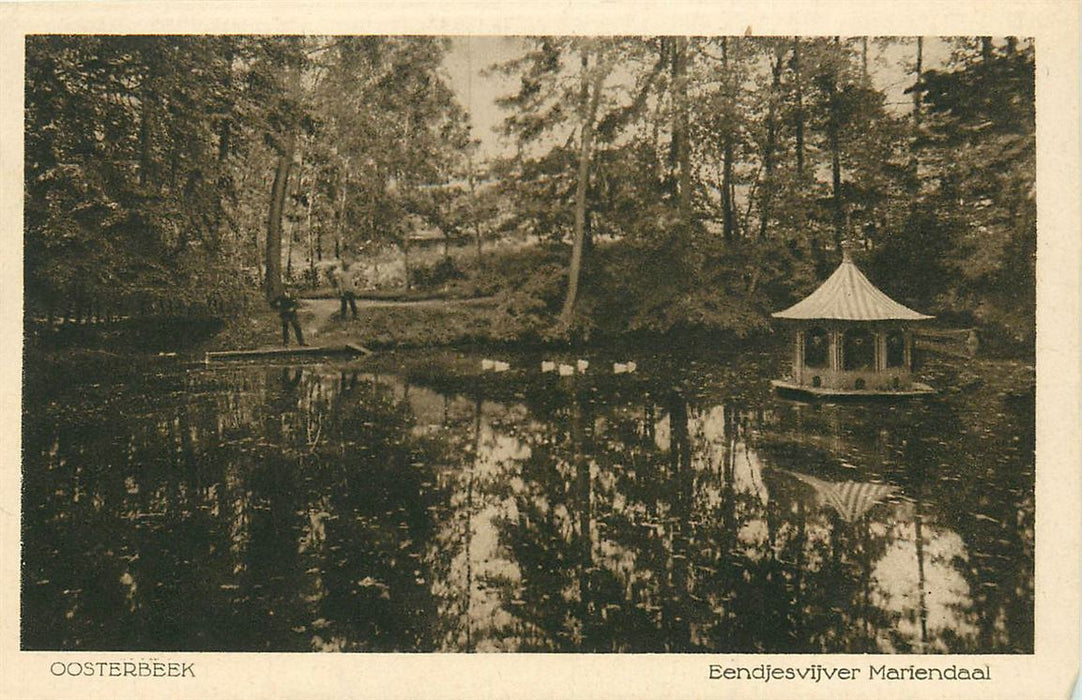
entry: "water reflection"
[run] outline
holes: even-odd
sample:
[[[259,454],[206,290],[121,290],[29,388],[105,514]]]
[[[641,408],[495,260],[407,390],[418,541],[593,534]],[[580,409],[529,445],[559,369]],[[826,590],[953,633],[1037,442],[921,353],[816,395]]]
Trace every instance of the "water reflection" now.
[[[472,379],[429,381],[342,364],[296,367],[116,367],[55,382],[55,372],[28,375],[25,413],[23,631],[24,648],[371,651],[780,652],[1032,652],[1033,448],[1032,405],[989,393],[902,406],[805,406],[763,397],[724,399],[726,383],[705,374],[688,383],[665,373],[620,384],[566,378],[508,388]]]

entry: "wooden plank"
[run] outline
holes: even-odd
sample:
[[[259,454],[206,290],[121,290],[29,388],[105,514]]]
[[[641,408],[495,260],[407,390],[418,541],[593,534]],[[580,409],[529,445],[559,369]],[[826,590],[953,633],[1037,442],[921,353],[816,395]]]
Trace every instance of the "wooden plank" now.
[[[323,346],[277,347],[239,350],[217,351],[207,352],[205,358],[207,362],[218,360],[302,357],[318,357],[338,355],[371,355],[372,351],[358,344],[349,343],[344,345]]]
[[[952,339],[965,341],[975,329],[973,328],[950,329],[940,328],[919,328],[914,331],[914,336],[920,338]]]
[[[975,329],[922,329],[914,333],[914,344],[917,349],[958,357],[971,358],[976,355],[980,344]]]
[[[920,350],[948,355],[953,357],[957,357],[969,359],[974,357],[975,353],[967,347],[957,344],[932,342],[927,340],[919,340],[915,343],[915,347]]]
[[[345,347],[350,350],[352,350],[355,354],[364,355],[372,355],[373,351],[357,343],[347,343]]]

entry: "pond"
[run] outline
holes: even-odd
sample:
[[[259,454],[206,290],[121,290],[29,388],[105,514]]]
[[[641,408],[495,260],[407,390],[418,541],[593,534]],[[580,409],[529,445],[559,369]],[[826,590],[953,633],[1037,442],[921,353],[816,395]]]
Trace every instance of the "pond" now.
[[[1004,361],[937,361],[923,371],[942,394],[909,403],[802,404],[773,397],[767,380],[781,371],[785,354],[762,351],[709,357],[652,353],[630,358],[590,354],[584,375],[541,372],[542,355],[427,351],[312,364],[204,364],[182,358],[104,357],[28,361],[24,390],[22,645],[24,649],[251,651],[788,652],[1033,653],[1034,411],[1032,368]],[[488,356],[509,363],[506,373],[481,372]],[[613,361],[636,360],[637,371],[614,373]]]

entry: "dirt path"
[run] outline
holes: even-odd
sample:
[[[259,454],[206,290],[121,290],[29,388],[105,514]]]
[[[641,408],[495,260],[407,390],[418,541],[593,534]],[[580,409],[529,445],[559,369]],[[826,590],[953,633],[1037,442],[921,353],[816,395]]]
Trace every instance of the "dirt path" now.
[[[340,300],[336,298],[325,298],[311,299],[301,298],[300,318],[306,339],[310,344],[319,344],[351,337],[353,331],[346,325],[341,324],[338,318],[340,310]],[[365,309],[388,308],[433,308],[457,306],[477,306],[492,303],[492,297],[483,297],[468,299],[385,300],[375,299],[357,299],[358,312],[362,314]]]

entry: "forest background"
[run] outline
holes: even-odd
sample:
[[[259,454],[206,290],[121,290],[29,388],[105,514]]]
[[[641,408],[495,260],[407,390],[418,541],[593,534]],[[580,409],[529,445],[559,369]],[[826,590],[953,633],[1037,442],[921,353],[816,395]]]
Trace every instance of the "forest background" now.
[[[31,36],[26,39],[25,184],[25,298],[28,323],[189,313],[194,309],[229,319],[243,318],[289,284],[310,295],[325,288],[325,270],[337,260],[402,260],[400,277],[370,280],[374,295],[391,286],[413,294],[492,298],[484,324],[471,326],[472,339],[522,342],[629,336],[756,335],[769,330],[768,315],[812,290],[837,264],[843,238],[861,242],[858,263],[887,294],[948,324],[973,325],[1005,346],[1031,354],[1034,346],[1036,217],[1033,41],[1008,37],[936,38],[946,55],[928,68],[923,39],[858,37],[544,37],[516,39],[516,51],[489,70],[512,89],[500,99],[504,153],[488,152],[446,70],[455,41],[446,37],[230,36]],[[884,71],[903,81],[904,106],[877,79]],[[438,255],[421,254],[436,239]]]

